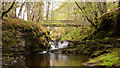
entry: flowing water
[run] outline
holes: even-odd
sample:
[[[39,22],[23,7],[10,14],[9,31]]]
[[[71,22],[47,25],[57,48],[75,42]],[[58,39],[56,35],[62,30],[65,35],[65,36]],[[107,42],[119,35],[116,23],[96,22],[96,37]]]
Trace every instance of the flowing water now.
[[[69,42],[65,41],[57,41],[59,42],[55,41],[50,41],[49,43],[51,46],[50,50],[58,49],[62,48],[66,48],[68,46]]]

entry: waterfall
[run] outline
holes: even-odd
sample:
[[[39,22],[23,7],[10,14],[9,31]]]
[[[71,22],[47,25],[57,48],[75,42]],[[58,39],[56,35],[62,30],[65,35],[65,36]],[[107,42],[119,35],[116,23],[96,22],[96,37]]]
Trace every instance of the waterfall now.
[[[60,41],[58,42],[54,41],[50,41],[49,44],[51,45],[50,50],[58,49],[62,48],[66,48],[68,46],[69,42],[65,41]]]

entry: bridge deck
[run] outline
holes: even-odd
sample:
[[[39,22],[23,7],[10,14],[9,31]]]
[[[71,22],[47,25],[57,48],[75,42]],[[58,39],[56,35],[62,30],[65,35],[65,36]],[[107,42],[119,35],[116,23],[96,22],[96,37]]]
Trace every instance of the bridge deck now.
[[[74,20],[44,20],[41,22],[48,23],[78,23],[78,21]]]
[[[67,26],[72,27],[79,27],[83,25],[78,24],[78,21],[70,20],[45,20],[41,22],[44,22],[39,24],[45,27],[49,27],[47,26],[54,27],[69,27]]]
[[[45,27],[49,27],[47,26],[52,27],[69,27],[67,26],[72,27],[81,27],[83,25],[71,24],[39,24]]]

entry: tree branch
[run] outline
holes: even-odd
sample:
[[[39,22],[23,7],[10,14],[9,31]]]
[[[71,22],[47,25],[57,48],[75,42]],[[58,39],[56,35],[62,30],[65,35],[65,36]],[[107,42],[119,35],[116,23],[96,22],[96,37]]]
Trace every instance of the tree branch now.
[[[94,23],[93,21],[92,21],[87,17],[86,12],[83,12],[83,9],[79,6],[77,2],[75,0],[75,3],[77,6],[82,12],[86,18],[92,25],[93,26],[94,26],[96,30],[97,28],[97,27]]]
[[[15,0],[8,9],[2,12],[1,20],[2,18],[3,20],[3,16],[9,12],[13,7],[15,3]]]
[[[97,17],[100,18],[113,12],[115,12],[120,9],[120,7],[117,8],[109,12],[107,12]]]

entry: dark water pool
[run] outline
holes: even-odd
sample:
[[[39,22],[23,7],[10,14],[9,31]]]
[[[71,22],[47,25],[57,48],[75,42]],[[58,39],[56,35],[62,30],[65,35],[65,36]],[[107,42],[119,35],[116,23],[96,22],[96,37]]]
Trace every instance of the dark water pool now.
[[[24,60],[21,59],[21,60],[13,65],[11,66],[25,66],[29,68],[29,67],[34,66],[84,66],[82,63],[87,61],[89,57],[85,55],[75,54],[59,54],[53,53],[49,53],[47,54],[32,54],[26,55],[24,56]]]
[[[88,56],[83,55],[69,54],[59,54],[51,53],[49,54],[40,54],[30,55],[26,56],[25,63],[27,66],[83,66],[82,63],[88,60]]]

